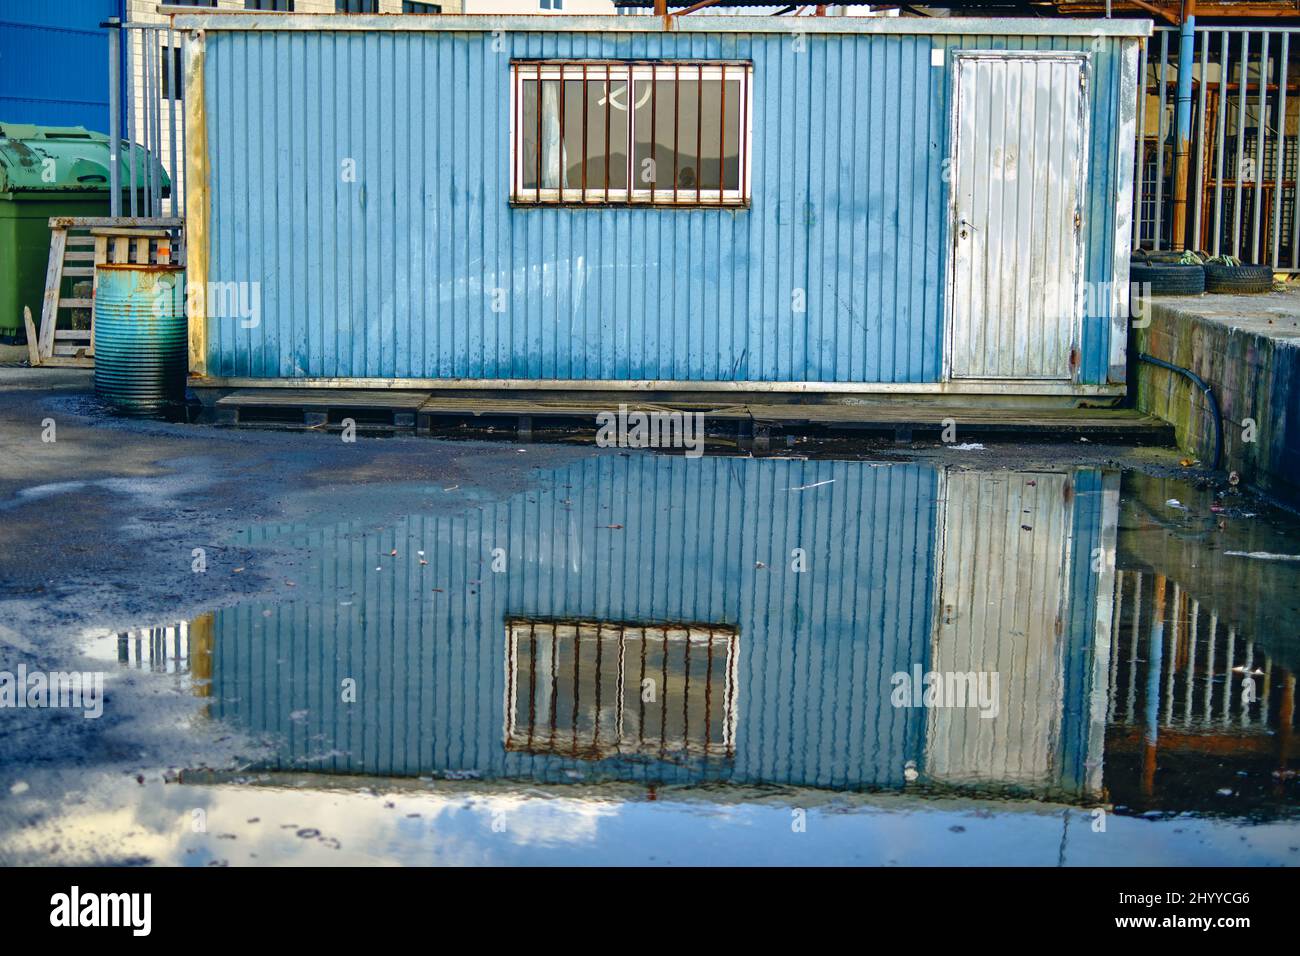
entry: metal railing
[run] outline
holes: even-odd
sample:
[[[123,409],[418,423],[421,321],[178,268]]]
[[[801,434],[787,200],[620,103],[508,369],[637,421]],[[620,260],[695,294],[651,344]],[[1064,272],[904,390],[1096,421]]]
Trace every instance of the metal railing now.
[[[185,132],[183,76],[188,44],[187,34],[162,24],[109,22],[110,141],[116,145],[124,141],[129,152],[128,182],[120,181],[123,174],[115,155],[111,164],[110,200],[112,217],[185,217],[184,182]],[[170,178],[170,187],[165,190],[160,168],[164,166]],[[123,191],[129,194],[124,203]]]
[[[188,622],[181,622],[176,625],[135,629],[117,634],[117,652],[119,664],[134,669],[162,673],[188,674],[191,670],[190,637]]]
[[[1210,26],[1193,29],[1189,78],[1179,85],[1181,37],[1178,28],[1158,27],[1140,54],[1139,73],[1137,168],[1134,202],[1134,246],[1152,249],[1193,249],[1271,266],[1277,272],[1300,272],[1300,219],[1297,215],[1297,136],[1300,126],[1300,27],[1268,28]],[[1179,129],[1179,92],[1189,121]]]
[[[1256,645],[1251,635],[1244,633],[1175,583],[1157,574],[1117,570],[1107,721],[1111,725],[1146,728],[1149,733],[1171,729],[1188,730],[1210,737],[1246,733],[1263,734],[1294,725],[1296,677],[1276,663],[1268,651]]]

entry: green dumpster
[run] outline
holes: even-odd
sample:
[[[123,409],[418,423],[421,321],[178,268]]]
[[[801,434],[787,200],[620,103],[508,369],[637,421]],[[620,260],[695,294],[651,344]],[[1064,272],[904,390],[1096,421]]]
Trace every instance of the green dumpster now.
[[[35,322],[39,325],[50,246],[49,218],[55,216],[101,217],[110,215],[109,137],[80,127],[54,127],[0,122],[0,341],[23,342],[23,306],[30,307]],[[124,210],[130,209],[130,174],[129,151],[124,143],[119,155]],[[139,148],[136,163],[137,202],[142,209],[144,174],[148,160]],[[163,195],[170,194],[170,180],[162,173]]]

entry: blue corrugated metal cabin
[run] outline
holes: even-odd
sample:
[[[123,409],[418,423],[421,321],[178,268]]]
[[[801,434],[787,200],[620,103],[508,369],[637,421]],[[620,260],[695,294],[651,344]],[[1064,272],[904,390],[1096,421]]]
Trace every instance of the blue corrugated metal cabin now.
[[[196,30],[187,71],[189,281],[208,293],[203,319],[191,322],[191,373],[195,386],[285,385],[1011,394],[1095,399],[1123,393],[1138,50],[1146,20],[677,17],[669,30],[655,17],[359,17],[210,14],[177,16],[176,24]]]
[[[294,601],[217,610],[209,626],[191,625],[191,647],[207,647],[212,714],[275,744],[265,769],[398,776],[470,774],[558,783],[577,779],[682,784],[717,781],[855,790],[903,788],[909,760],[927,784],[1000,786],[1079,797],[1099,790],[1110,648],[1112,562],[1094,571],[1094,555],[1114,551],[1119,474],[1090,468],[1054,473],[948,471],[921,464],[599,455],[539,475],[539,486],[454,516],[416,515],[379,530],[358,522],[300,536],[292,527],[270,533],[313,554]],[[894,707],[894,674],[921,671],[999,672],[1000,720],[983,720],[974,709]],[[344,679],[355,681],[355,704],[340,699]],[[792,550],[805,549],[805,572],[793,571]]]

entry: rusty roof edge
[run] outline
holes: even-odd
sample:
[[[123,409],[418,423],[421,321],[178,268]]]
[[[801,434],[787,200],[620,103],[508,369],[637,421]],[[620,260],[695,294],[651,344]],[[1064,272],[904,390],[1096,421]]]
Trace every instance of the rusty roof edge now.
[[[195,7],[160,4],[157,11],[173,17],[173,26],[183,30],[250,31],[490,32],[496,30],[520,32],[593,32],[638,33],[653,32],[730,33],[948,35],[1149,37],[1154,24],[1148,19],[925,18],[801,17],[797,21],[781,17],[712,16],[693,14],[688,17],[670,16],[671,26],[652,16],[582,15],[514,15],[316,14],[229,10],[195,13]]]

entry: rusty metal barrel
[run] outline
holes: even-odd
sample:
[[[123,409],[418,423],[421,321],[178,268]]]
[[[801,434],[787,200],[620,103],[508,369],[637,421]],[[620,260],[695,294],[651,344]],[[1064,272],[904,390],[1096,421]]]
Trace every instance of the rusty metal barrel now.
[[[161,417],[183,405],[187,367],[187,329],[184,296],[183,267],[169,265],[98,264],[94,322],[95,390],[99,397],[122,414],[143,417]]]

